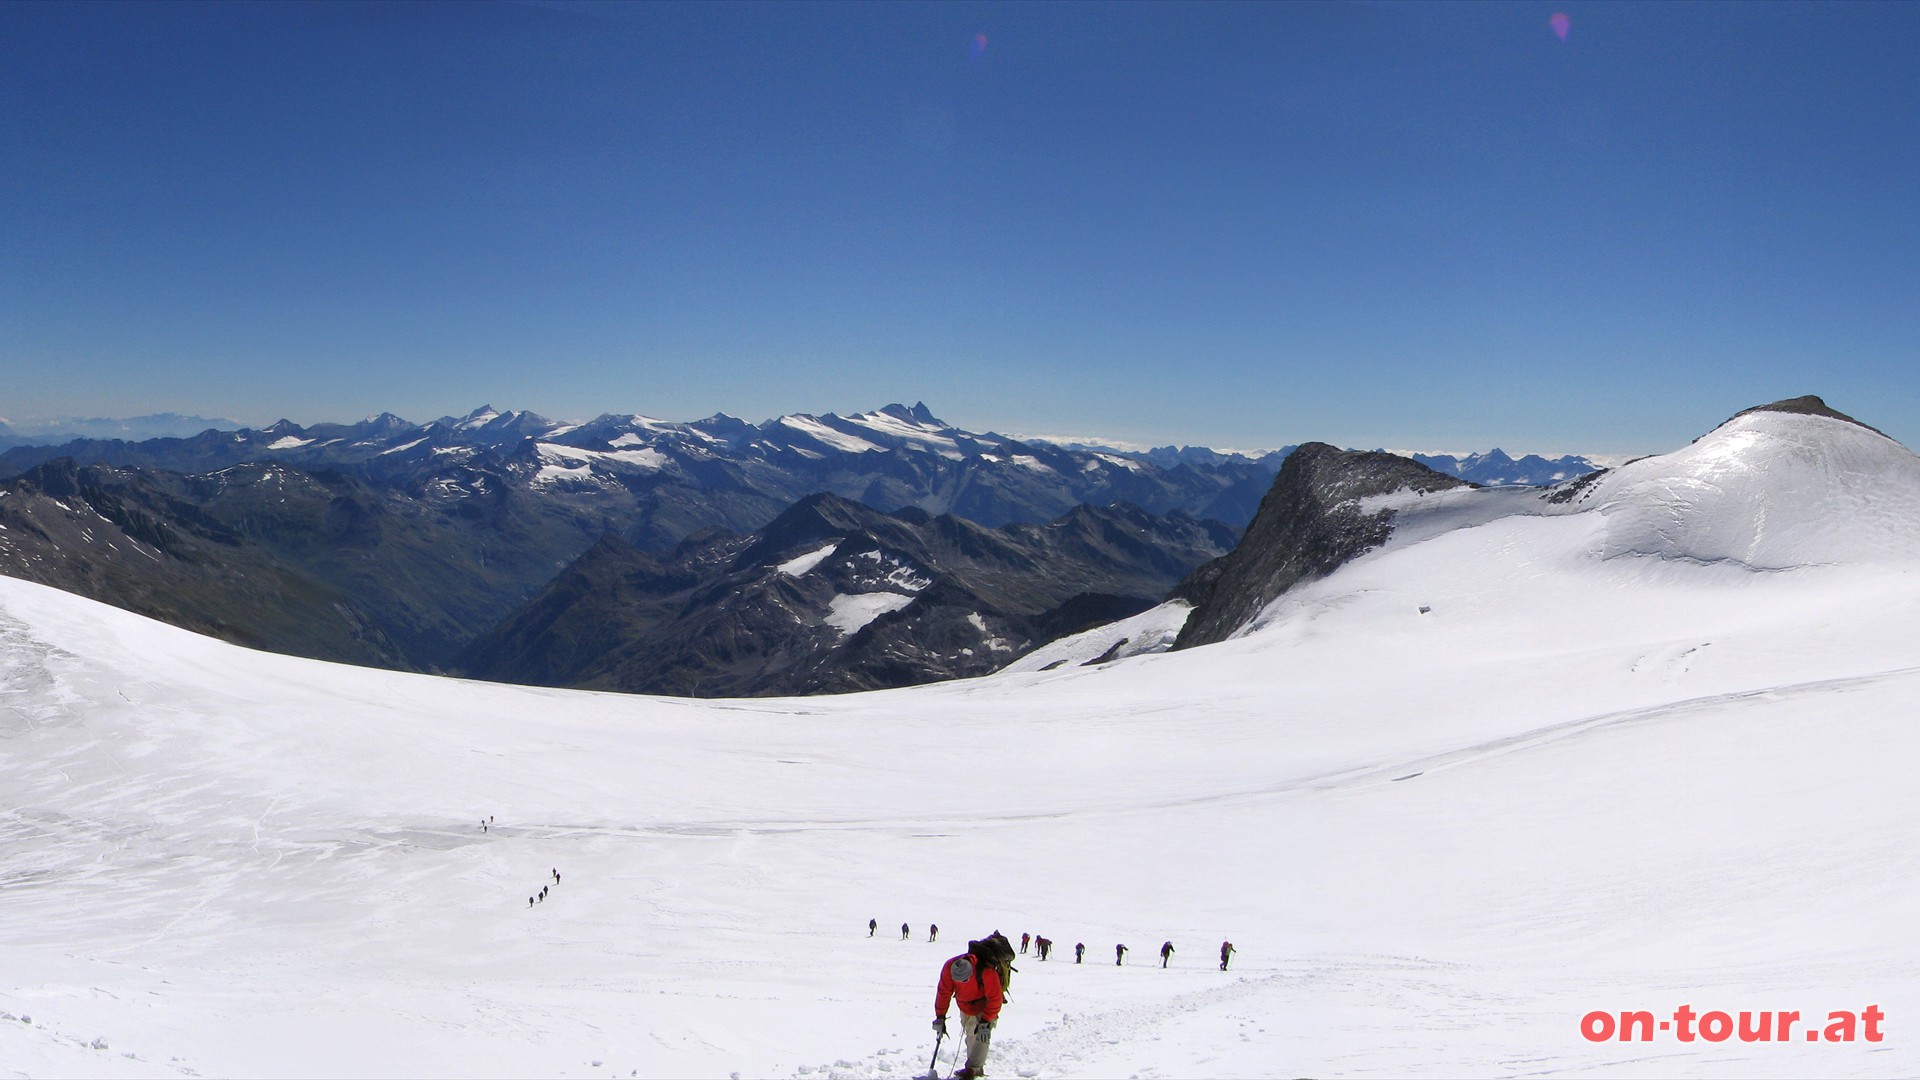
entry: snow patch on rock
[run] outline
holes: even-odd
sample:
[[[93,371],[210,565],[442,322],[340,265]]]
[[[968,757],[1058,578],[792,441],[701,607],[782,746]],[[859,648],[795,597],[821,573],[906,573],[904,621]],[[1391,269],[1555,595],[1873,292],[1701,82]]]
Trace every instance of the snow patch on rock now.
[[[837,540],[814,550],[779,564],[776,568],[780,573],[796,578],[802,577],[813,570],[823,561],[832,555],[839,545]]]
[[[888,592],[835,595],[829,603],[829,613],[823,621],[849,637],[881,615],[903,608],[913,602],[914,596]]]

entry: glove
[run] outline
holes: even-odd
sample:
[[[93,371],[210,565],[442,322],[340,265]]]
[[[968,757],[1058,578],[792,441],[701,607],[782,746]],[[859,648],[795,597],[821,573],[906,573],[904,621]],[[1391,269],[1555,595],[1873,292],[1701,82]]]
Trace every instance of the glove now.
[[[937,1016],[932,1023],[932,1027],[939,1035],[944,1036],[948,1034],[946,1016]]]

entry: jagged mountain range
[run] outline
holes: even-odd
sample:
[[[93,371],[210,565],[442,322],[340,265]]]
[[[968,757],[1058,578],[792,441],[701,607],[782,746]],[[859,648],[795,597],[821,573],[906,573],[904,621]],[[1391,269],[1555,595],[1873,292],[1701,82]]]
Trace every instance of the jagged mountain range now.
[[[917,402],[847,416],[791,414],[755,425],[723,413],[693,422],[667,422],[635,414],[605,414],[585,424],[560,423],[528,412],[482,408],[418,425],[387,412],[354,424],[322,423],[306,428],[285,419],[262,429],[209,428],[194,435],[128,439],[107,434],[177,428],[198,419],[167,414],[124,421],[89,420],[39,433],[13,432],[0,439],[0,478],[64,456],[81,463],[155,467],[191,474],[244,463],[275,461],[304,468],[353,467],[380,478],[485,456],[532,466],[545,483],[587,482],[649,470],[711,489],[733,485],[785,490],[783,506],[814,490],[827,490],[888,510],[911,504],[935,513],[952,512],[989,524],[1048,519],[1081,502],[1129,501],[1158,512],[1175,508],[1244,526],[1292,446],[1251,453],[1223,452],[1199,446],[1164,446],[1143,451],[1092,443],[974,433],[946,424]],[[1410,454],[1430,468],[1482,485],[1543,485],[1591,472],[1595,462],[1575,454],[1547,460],[1531,453],[1515,460],[1497,447],[1481,455]],[[1038,473],[1065,466],[1059,479],[1019,482],[990,475],[1016,470]],[[54,443],[45,435],[77,426],[89,435]],[[1019,495],[1046,499],[1046,507],[1021,507]],[[922,459],[911,469],[887,460],[898,455]]]
[[[12,475],[56,459],[197,474],[260,462],[347,473],[383,487],[465,487],[475,471],[493,475],[494,483],[561,498],[583,494],[619,507],[623,535],[648,550],[665,550],[705,527],[751,532],[806,495],[825,490],[885,511],[908,507],[958,515],[988,526],[1050,520],[1078,505],[1125,501],[1159,514],[1175,510],[1240,526],[1250,519],[1284,454],[1190,456],[1165,465],[1123,452],[1079,450],[954,428],[917,403],[848,416],[790,414],[756,425],[723,414],[683,424],[634,415],[605,415],[583,425],[560,424],[524,411],[481,410],[419,426],[387,413],[356,424],[297,425],[284,420],[263,429],[210,430],[194,437],[145,440],[78,440],[55,446],[14,447],[0,454],[0,473]]]

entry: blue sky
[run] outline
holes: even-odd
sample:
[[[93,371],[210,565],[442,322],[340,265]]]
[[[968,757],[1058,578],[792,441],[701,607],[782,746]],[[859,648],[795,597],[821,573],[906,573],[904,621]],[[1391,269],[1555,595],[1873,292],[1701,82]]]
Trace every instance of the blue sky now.
[[[36,5],[15,0],[0,18],[0,415],[187,413],[315,422],[390,410],[420,420],[489,402],[569,419],[630,410],[670,418],[859,410],[914,399],[970,428],[1249,447],[1321,439],[1346,445],[1619,453],[1669,450],[1746,405],[1812,391],[1914,446],[1920,439],[1920,4],[773,4]]]

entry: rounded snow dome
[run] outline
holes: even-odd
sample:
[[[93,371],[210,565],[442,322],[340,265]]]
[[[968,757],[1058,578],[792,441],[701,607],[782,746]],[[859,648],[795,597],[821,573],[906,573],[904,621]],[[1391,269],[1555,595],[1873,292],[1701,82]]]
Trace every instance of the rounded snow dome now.
[[[1577,496],[1573,509],[1595,510],[1605,517],[1598,555],[1644,555],[1704,562],[1732,562],[1758,569],[1920,557],[1920,458],[1891,438],[1844,416],[1767,407],[1742,413],[1681,450],[1633,462],[1602,475]]]

